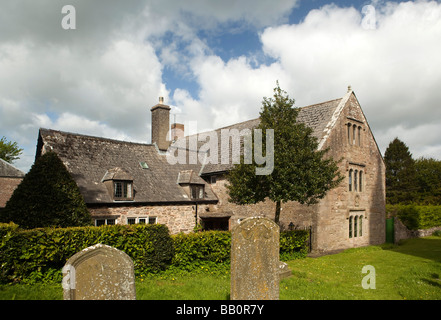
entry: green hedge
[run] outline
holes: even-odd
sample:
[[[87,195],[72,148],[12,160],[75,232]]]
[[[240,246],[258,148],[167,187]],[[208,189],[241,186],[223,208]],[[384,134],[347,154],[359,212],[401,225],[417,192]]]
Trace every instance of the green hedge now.
[[[98,243],[110,245],[125,252],[133,259],[136,273],[157,272],[166,269],[173,259],[174,253],[173,244],[167,227],[163,225],[122,225],[95,227],[53,228],[21,230],[14,224],[0,224],[0,263],[1,267],[0,282],[18,282],[22,281],[29,282],[46,280],[54,280],[61,281],[61,269],[70,257],[83,249]]]
[[[280,259],[284,261],[302,258],[305,258],[308,252],[308,247],[309,231],[303,230],[295,230],[291,231],[281,232],[280,237]]]
[[[387,205],[386,208],[387,214],[390,216],[395,216],[399,218],[408,229],[412,230],[425,229],[441,226],[441,206],[423,205]]]
[[[135,272],[137,276],[157,273],[163,271],[167,273],[205,271],[224,273],[229,270],[231,238],[231,232],[211,231],[170,236],[167,227],[163,225],[120,225],[96,227],[52,228],[25,230],[20,230],[16,224],[0,224],[0,263],[1,267],[0,282],[22,282],[61,281],[61,270],[65,263],[71,256],[85,248],[98,243],[110,245],[127,253],[134,260]],[[285,260],[305,257],[307,253],[307,241],[309,233],[305,231],[290,231],[281,233],[280,240],[280,260]]]

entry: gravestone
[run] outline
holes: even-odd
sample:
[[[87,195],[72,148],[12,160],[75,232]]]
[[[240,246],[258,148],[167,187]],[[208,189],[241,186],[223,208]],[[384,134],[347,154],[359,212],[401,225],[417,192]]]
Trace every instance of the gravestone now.
[[[63,268],[63,292],[64,300],[136,300],[134,266],[131,258],[125,253],[113,247],[102,244],[98,244],[87,248],[75,254],[68,260]]]
[[[231,246],[231,290],[230,295],[232,300],[279,300],[279,282],[280,278],[279,255],[279,226],[272,220],[262,217],[252,217],[243,220],[240,224],[234,227],[232,231]]]

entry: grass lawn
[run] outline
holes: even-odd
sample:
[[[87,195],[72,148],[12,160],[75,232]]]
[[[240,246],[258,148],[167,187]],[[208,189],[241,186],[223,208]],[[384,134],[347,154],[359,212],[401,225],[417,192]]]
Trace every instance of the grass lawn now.
[[[419,239],[410,239],[397,246],[390,245],[372,246],[364,248],[350,249],[338,254],[320,257],[289,261],[288,264],[294,274],[289,278],[282,280],[280,284],[280,300],[299,300],[303,299],[314,300],[325,299],[400,300],[404,299],[413,300],[441,300],[441,237],[427,237]],[[203,274],[161,278],[154,278],[138,279],[136,284],[137,300],[222,300],[229,299],[229,275],[215,276],[208,273]],[[6,285],[0,286],[0,299],[62,299],[62,289],[60,284],[39,285]],[[376,280],[376,289],[362,289],[362,279],[369,274],[362,274],[362,267],[369,264],[375,268]]]

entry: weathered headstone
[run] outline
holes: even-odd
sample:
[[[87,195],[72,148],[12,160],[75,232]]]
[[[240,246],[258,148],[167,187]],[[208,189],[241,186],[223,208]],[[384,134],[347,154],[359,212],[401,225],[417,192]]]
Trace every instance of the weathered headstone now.
[[[231,288],[230,297],[234,300],[279,300],[279,281],[280,277],[279,262],[279,226],[272,220],[262,217],[252,217],[244,220],[232,230],[231,247]]]
[[[67,262],[63,269],[63,295],[65,300],[132,300],[136,299],[135,285],[134,266],[131,258],[125,253],[113,247],[101,244],[97,244],[81,251],[72,256]]]

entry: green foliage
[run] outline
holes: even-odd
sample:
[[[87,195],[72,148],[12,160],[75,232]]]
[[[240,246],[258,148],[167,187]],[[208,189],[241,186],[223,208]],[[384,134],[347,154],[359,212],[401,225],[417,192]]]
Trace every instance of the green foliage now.
[[[389,216],[395,216],[399,218],[408,229],[413,230],[424,229],[428,229],[434,227],[441,226],[441,206],[421,205],[387,205],[386,210]]]
[[[69,258],[83,249],[98,243],[106,244],[123,251],[134,260],[135,274],[143,277],[160,273],[164,275],[175,275],[181,273],[207,273],[224,274],[229,271],[231,239],[231,233],[224,231],[210,231],[170,236],[167,226],[161,225],[119,225],[95,227],[51,228],[24,230],[19,229],[16,224],[0,224],[0,262],[1,268],[0,283],[21,282],[27,283],[61,281],[61,269]],[[280,257],[285,260],[303,258],[307,255],[307,249],[308,231],[298,231],[281,232],[280,239]]]
[[[166,269],[173,259],[174,254],[173,243],[167,227],[163,225],[120,225],[96,227],[52,228],[25,230],[19,230],[15,224],[0,224],[0,235],[2,240],[0,248],[0,263],[1,267],[0,282],[30,282],[50,280],[55,281],[61,281],[61,269],[69,258],[83,249],[98,243],[107,244],[125,252],[133,259],[136,273],[154,273]]]
[[[266,131],[274,128],[274,169],[270,175],[256,175],[257,163],[246,164],[242,162],[231,170],[228,176],[229,183],[227,187],[231,202],[238,204],[253,204],[263,201],[267,198],[277,203],[275,217],[275,222],[279,222],[281,203],[289,201],[296,201],[302,204],[314,204],[324,197],[328,191],[335,187],[342,181],[343,177],[340,173],[336,161],[326,156],[329,149],[318,150],[318,141],[312,134],[312,129],[296,121],[299,109],[293,107],[294,101],[277,84],[273,98],[264,98],[260,115],[260,123],[257,129],[262,129],[263,135],[263,151],[270,155],[272,150],[268,150],[266,146]]]
[[[207,232],[202,232],[186,234],[180,234],[172,236],[174,241],[175,255],[173,261],[173,267],[187,271],[202,271],[199,269],[216,269],[216,265],[221,267],[229,264],[230,257],[231,233],[226,231],[205,231]]]
[[[92,221],[83,198],[77,185],[58,156],[52,152],[48,152],[36,160],[34,164],[21,183],[14,192],[1,214],[0,219],[1,222],[13,222],[17,224],[22,228],[28,229],[46,227],[66,227],[91,225]]]
[[[281,232],[280,237],[280,259],[284,261],[292,260],[294,259],[305,258],[308,252],[308,246],[309,231],[303,230],[296,230],[294,231],[289,231]]]
[[[2,159],[9,163],[11,163],[15,160],[19,159],[19,155],[22,153],[23,149],[18,147],[17,142],[7,142],[6,137],[2,137],[0,140],[0,159]]]
[[[418,189],[418,193],[415,200],[417,203],[427,205],[441,205],[441,161],[430,158],[420,158],[415,161],[416,181]]]
[[[386,167],[386,195],[387,203],[392,204],[396,204],[400,203],[405,204],[409,204],[413,202],[415,198],[415,194],[417,190],[416,181],[415,163],[410,152],[406,144],[397,138],[395,138],[389,145],[385,152],[384,159]]]

